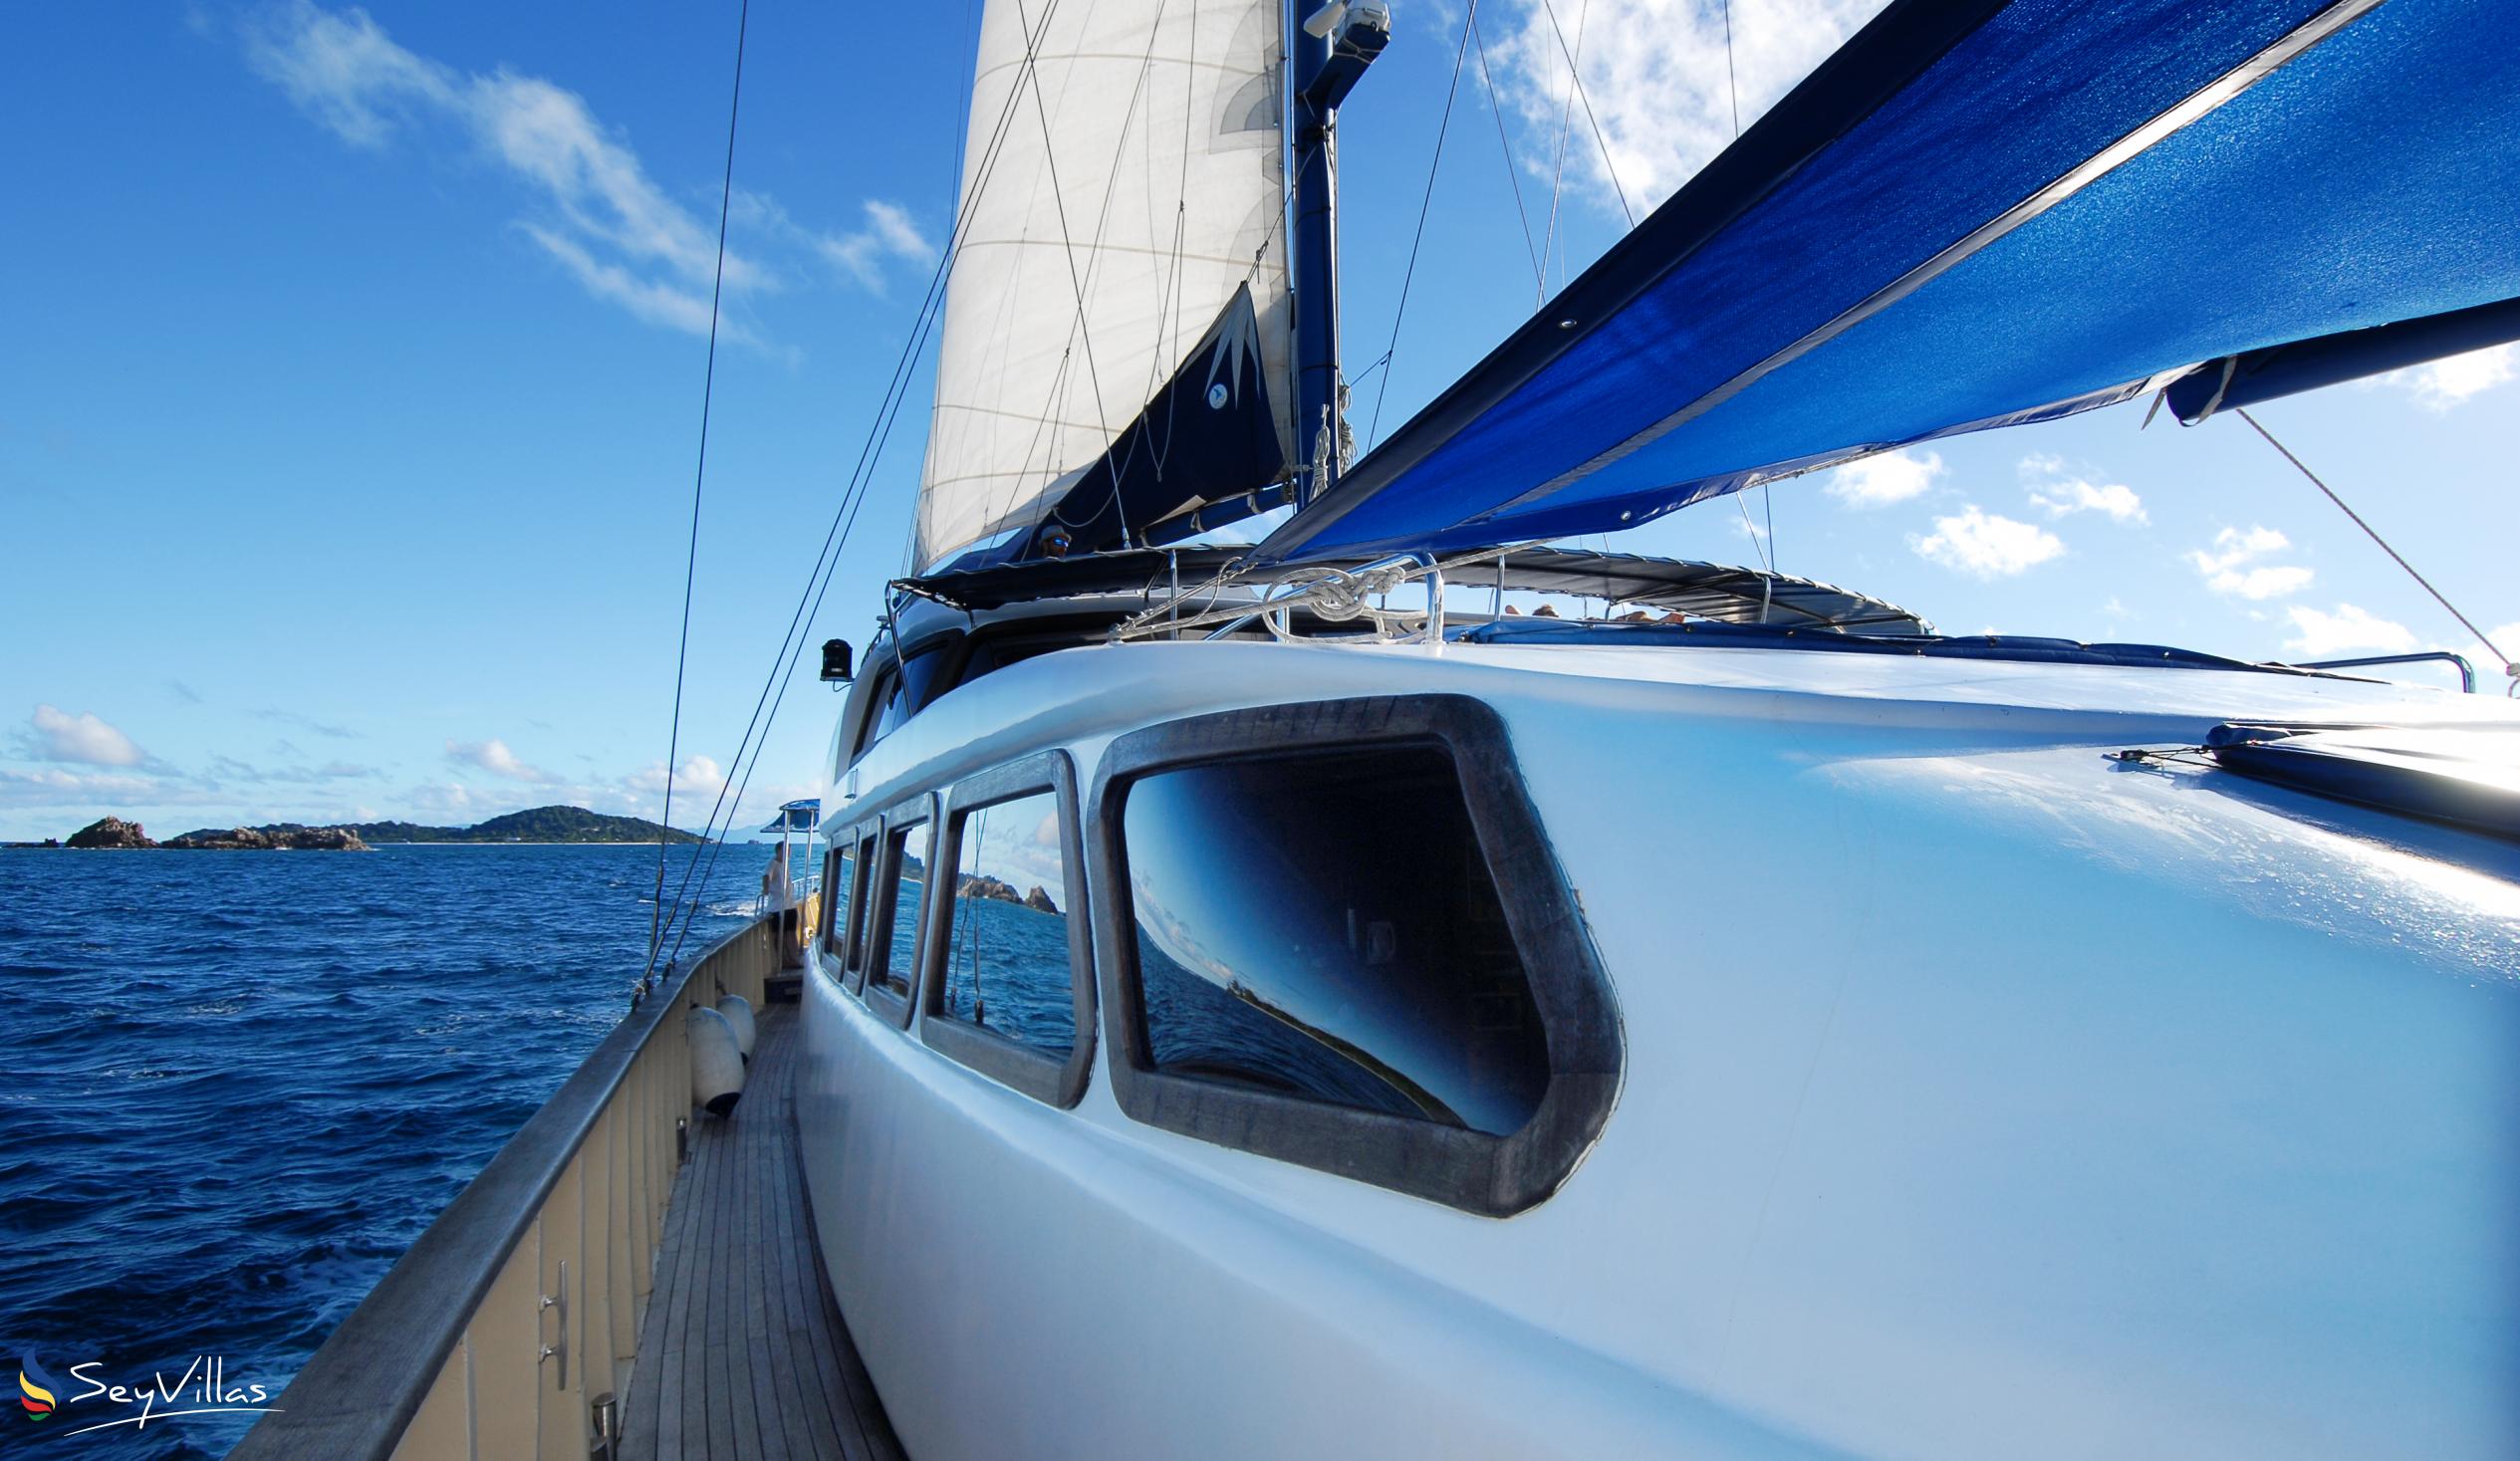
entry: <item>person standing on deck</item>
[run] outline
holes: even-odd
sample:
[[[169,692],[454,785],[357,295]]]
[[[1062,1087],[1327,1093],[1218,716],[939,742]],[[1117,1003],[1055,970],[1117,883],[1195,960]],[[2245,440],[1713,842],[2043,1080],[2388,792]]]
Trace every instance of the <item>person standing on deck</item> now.
[[[799,925],[798,912],[791,879],[788,844],[783,840],[774,852],[762,877],[762,899],[765,910],[774,913],[778,920],[782,969],[802,968],[802,953],[798,937]]]

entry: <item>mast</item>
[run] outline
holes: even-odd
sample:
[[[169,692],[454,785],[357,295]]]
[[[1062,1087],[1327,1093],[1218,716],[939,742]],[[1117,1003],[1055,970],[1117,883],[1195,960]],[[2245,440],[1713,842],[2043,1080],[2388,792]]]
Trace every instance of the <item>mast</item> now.
[[[1385,0],[1332,0],[1306,13],[1310,0],[1289,0],[1287,127],[1294,192],[1290,239],[1290,268],[1294,310],[1296,500],[1299,509],[1336,481],[1343,466],[1338,326],[1336,138],[1336,110],[1389,40],[1389,14]]]

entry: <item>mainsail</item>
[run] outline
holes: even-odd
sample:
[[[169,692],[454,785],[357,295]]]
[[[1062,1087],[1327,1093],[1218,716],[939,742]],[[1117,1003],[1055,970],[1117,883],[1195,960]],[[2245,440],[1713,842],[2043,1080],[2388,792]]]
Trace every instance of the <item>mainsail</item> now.
[[[1268,407],[1265,461],[1226,476],[1273,472],[1290,458],[1287,269],[1284,254],[1281,74],[1283,7],[1276,0],[986,0],[929,433],[913,541],[914,566],[925,570],[968,548],[1061,518],[1127,517],[1118,473],[1102,458],[1221,326],[1257,350],[1260,368],[1248,385]]]

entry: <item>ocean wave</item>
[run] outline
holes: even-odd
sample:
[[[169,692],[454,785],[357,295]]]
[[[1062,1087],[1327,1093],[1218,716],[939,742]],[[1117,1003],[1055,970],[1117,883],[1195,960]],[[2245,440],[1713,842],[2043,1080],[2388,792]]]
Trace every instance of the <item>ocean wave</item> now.
[[[285,1381],[411,1241],[627,1011],[626,988],[646,960],[655,850],[638,847],[507,849],[494,860],[389,849],[361,858],[158,859],[150,888],[120,886],[115,858],[0,857],[0,972],[22,999],[12,1029],[12,1078],[0,1091],[10,1140],[0,1148],[0,1306],[18,1342],[134,1371],[167,1356],[216,1351],[265,1382]],[[726,857],[703,894],[685,957],[750,908],[762,861]],[[222,1454],[243,1430],[169,1427],[164,1448],[112,1454]]]

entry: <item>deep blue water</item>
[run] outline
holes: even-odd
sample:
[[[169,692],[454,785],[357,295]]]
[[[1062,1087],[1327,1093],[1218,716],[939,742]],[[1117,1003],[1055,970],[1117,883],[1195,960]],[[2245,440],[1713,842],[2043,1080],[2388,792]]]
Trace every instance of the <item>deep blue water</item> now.
[[[0,852],[0,980],[10,1016],[0,1073],[0,1456],[161,1457],[222,1455],[253,1417],[189,1416],[72,1436],[70,1430],[131,1412],[86,1391],[71,1366],[110,1384],[175,1383],[196,1355],[222,1355],[228,1387],[261,1382],[276,1396],[308,1355],[619,1018],[646,954],[656,853],[652,847],[434,846],[352,853]],[[723,852],[684,951],[694,955],[747,912],[768,849],[736,846]],[[31,1352],[66,1404],[48,1421],[20,1409],[19,1355]],[[690,850],[675,849],[669,895]]]

